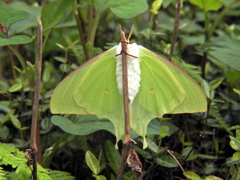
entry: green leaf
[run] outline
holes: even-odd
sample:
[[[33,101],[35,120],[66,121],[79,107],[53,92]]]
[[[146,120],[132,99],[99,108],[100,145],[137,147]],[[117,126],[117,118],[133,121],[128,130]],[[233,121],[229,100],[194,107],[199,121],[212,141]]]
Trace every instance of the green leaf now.
[[[209,47],[211,49],[208,53],[212,56],[217,60],[238,71],[240,71],[240,61],[239,56],[240,42],[236,40],[235,40],[230,37],[226,35],[224,35],[210,41],[206,42],[203,46]],[[222,43],[223,42],[225,43]],[[211,61],[211,58],[210,59]]]
[[[14,113],[15,110],[11,110],[8,114],[9,114],[10,119],[12,123],[17,129],[21,129],[21,124],[19,120],[15,117],[13,113]]]
[[[10,6],[19,10],[21,10],[26,11],[29,15],[30,16],[26,19],[24,19],[13,24],[11,26],[9,30],[11,34],[15,34],[24,33],[24,34],[30,30],[30,29],[37,28],[37,17],[40,16],[41,16],[41,12],[42,6],[36,6],[35,3],[33,3],[30,5],[25,2],[15,1],[10,4]]]
[[[205,176],[205,180],[222,180],[224,179],[211,175],[206,177]]]
[[[169,127],[167,126],[162,126],[162,130],[160,132],[160,138],[164,138],[166,135],[167,137],[167,135],[169,131]]]
[[[2,140],[6,140],[9,135],[9,131],[10,132],[8,127],[4,125],[5,126],[1,126],[0,131],[0,137]]]
[[[205,12],[212,11],[210,10],[215,11],[216,11],[220,8],[221,8],[223,4],[222,1],[218,0],[190,0],[191,3],[203,9],[204,9]]]
[[[230,140],[230,145],[234,150],[239,151],[240,151],[240,140],[239,140],[236,138],[232,136],[230,136],[231,142]]]
[[[233,155],[233,157],[237,160],[239,160],[240,158],[240,152],[235,152]]]
[[[159,149],[159,148],[154,141],[153,142],[150,138],[146,138],[148,144],[148,148],[154,152],[157,153]]]
[[[95,179],[98,180],[106,180],[106,177],[102,175],[98,175],[93,177],[97,178]]]
[[[0,21],[5,27],[7,31],[10,26],[10,25],[17,21],[24,19],[29,17],[29,14],[25,11],[17,9],[14,8],[2,2],[0,2],[0,10],[1,8],[0,15]],[[0,41],[1,43],[1,39]]]
[[[217,88],[222,82],[224,79],[225,78],[222,78],[216,82],[211,86],[211,90],[213,90]]]
[[[136,178],[135,173],[133,171],[129,171],[123,175],[123,180],[135,180]]]
[[[234,88],[233,91],[240,95],[240,90]]]
[[[113,14],[114,14],[120,18],[129,19],[134,17],[142,13],[147,10],[148,6],[146,0],[130,0],[132,1],[126,0],[118,0],[120,1],[112,0],[95,0],[94,2],[94,6],[98,15],[102,14],[106,9],[110,8]]]
[[[178,165],[178,163],[174,160],[172,156],[164,154],[160,155],[160,157],[156,159],[156,163],[162,166],[170,168],[175,167],[179,166]]]
[[[96,116],[92,115],[79,115],[75,121],[72,121],[64,117],[55,115],[51,117],[51,120],[54,125],[59,126],[62,130],[71,134],[78,135],[86,135],[90,134],[99,130],[106,130],[114,134],[114,128],[112,124],[109,120],[105,119],[98,119]]]
[[[32,42],[32,39],[29,37],[25,35],[16,35],[18,36],[14,36],[8,39],[4,38],[0,38],[0,47],[2,46],[9,45],[24,44],[26,44]]]
[[[200,176],[199,176],[194,172],[186,171],[188,172],[184,172],[183,175],[191,180],[201,180]]]
[[[71,7],[74,1],[75,0],[57,0],[59,1],[55,1],[44,6],[41,13],[43,27],[43,31],[45,31],[51,28],[52,28],[61,21],[62,17],[63,18],[66,11],[67,10]]]
[[[114,146],[111,142],[107,140],[105,143],[105,146],[107,158],[109,162],[109,166],[111,167],[115,174],[119,173],[118,172],[119,167],[121,158],[121,156],[118,150],[116,150]]]
[[[100,170],[100,163],[94,155],[89,151],[87,151],[85,155],[85,159],[88,166],[95,175],[98,175]]]
[[[197,157],[208,159],[218,159],[218,157],[210,155],[204,154],[196,154]]]
[[[21,82],[18,82],[12,86],[9,90],[9,92],[16,92],[22,89],[23,86],[22,86]]]

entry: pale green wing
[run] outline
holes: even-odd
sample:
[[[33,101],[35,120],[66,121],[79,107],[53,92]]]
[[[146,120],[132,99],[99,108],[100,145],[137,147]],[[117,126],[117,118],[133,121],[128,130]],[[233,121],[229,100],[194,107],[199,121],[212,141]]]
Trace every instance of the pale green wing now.
[[[138,93],[131,105],[131,128],[144,138],[144,149],[147,145],[145,139],[146,132],[148,123],[155,117],[161,117],[165,114],[185,113],[202,112],[206,111],[207,104],[205,95],[200,86],[188,75],[178,67],[169,61],[162,57],[140,46],[140,55],[139,57],[140,61],[141,75],[140,88]]]
[[[54,91],[51,100],[50,106],[52,113],[69,114],[94,114],[100,118],[106,118],[110,120],[113,124],[115,129],[115,134],[118,142],[124,133],[124,126],[123,103],[123,99],[119,92],[117,88],[116,73],[116,49],[115,47],[88,61],[82,65],[62,81],[57,87]]]

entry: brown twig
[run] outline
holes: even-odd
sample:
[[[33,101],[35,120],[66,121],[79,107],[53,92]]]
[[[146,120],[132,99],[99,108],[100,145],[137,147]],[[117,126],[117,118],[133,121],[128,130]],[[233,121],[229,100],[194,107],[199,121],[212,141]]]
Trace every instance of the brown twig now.
[[[172,39],[170,52],[168,58],[170,61],[171,59],[175,48],[175,44],[177,39],[179,27],[180,17],[180,12],[182,4],[182,0],[178,0],[178,3],[176,9],[176,14],[174,26],[173,38]]]
[[[120,166],[117,177],[117,180],[121,180],[125,166],[127,157],[131,148],[130,144],[127,142],[130,142],[131,138],[130,137],[130,124],[129,107],[128,88],[128,79],[127,74],[128,76],[127,63],[127,53],[126,55],[127,50],[127,40],[124,33],[123,29],[120,29],[122,46],[122,50],[120,54],[122,55],[122,75],[123,91],[124,109],[125,128],[125,132],[124,136],[122,153],[122,157],[121,161]],[[125,41],[126,43],[124,43]]]
[[[40,87],[41,78],[42,64],[42,23],[40,17],[38,17],[38,59],[37,63],[36,80],[34,97],[33,110],[32,120],[31,135],[31,140],[30,147],[33,164],[33,168],[32,175],[33,180],[37,180],[37,156],[38,152],[37,143],[37,139],[36,134],[38,125],[38,109],[39,105]]]
[[[121,180],[124,170],[126,163],[127,162],[130,168],[131,166],[132,170],[136,172],[136,179],[141,180],[142,179],[142,175],[141,168],[142,167],[141,163],[133,146],[135,142],[131,139],[130,134],[130,115],[129,102],[130,104],[128,93],[128,77],[127,60],[127,56],[131,55],[127,53],[127,44],[131,44],[126,37],[123,29],[121,27],[120,29],[121,35],[122,49],[121,53],[122,57],[122,75],[123,91],[124,109],[125,129],[124,138],[123,142],[122,157],[117,177],[117,180]]]

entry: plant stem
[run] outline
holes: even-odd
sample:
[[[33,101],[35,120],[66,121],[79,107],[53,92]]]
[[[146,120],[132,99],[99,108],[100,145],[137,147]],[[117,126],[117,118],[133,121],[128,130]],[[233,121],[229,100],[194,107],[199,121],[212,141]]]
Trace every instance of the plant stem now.
[[[180,17],[180,12],[182,4],[182,0],[178,0],[178,3],[176,9],[176,14],[174,26],[174,30],[172,39],[170,52],[168,58],[170,61],[171,59],[175,48],[175,44],[177,39],[179,27]]]
[[[100,16],[99,18],[100,14],[99,16],[98,14],[94,20],[93,26],[92,27],[91,34],[89,38],[89,41],[93,44],[95,40],[95,37],[97,29],[100,19]]]
[[[125,130],[125,131],[123,143],[122,157],[119,170],[117,177],[117,180],[119,180],[123,177],[122,176],[128,155],[131,148],[129,142],[131,142],[130,133],[130,122],[129,109],[128,82],[128,78],[127,59],[127,53],[126,55],[127,49],[127,39],[126,39],[124,31],[121,29],[120,30],[121,36],[122,52],[121,50],[122,60],[122,75],[123,91],[124,109]]]
[[[20,54],[12,45],[8,45],[9,49],[13,50],[12,51],[17,57],[23,68],[27,75],[29,85],[31,97],[32,105],[33,103],[33,97],[34,83],[32,77],[29,72],[27,68],[27,65],[23,58]]]
[[[136,171],[136,176],[138,180],[142,180],[142,170],[141,168],[142,166],[137,154],[133,146],[134,141],[131,139],[130,134],[130,113],[129,102],[130,104],[128,93],[128,69],[127,64],[128,66],[127,57],[128,56],[127,51],[128,41],[125,36],[123,29],[120,29],[121,37],[121,41],[122,49],[120,54],[122,55],[122,76],[123,90],[124,110],[125,130],[124,136],[122,153],[122,157],[117,177],[117,180],[121,180],[126,163],[126,161],[131,168],[132,166],[132,170]],[[130,162],[127,162],[127,159],[131,159]],[[133,163],[132,159],[136,160]],[[135,167],[135,164],[137,164],[137,167]]]
[[[38,59],[37,63],[36,80],[34,97],[33,108],[32,122],[31,133],[31,138],[30,149],[32,150],[31,153],[33,161],[33,172],[32,170],[33,178],[35,180],[37,180],[37,156],[38,152],[37,141],[37,137],[38,119],[38,109],[39,105],[40,87],[41,80],[42,62],[42,23],[40,17],[38,17]]]
[[[74,3],[74,15],[77,23],[79,35],[80,37],[83,49],[86,60],[90,59],[89,58],[89,54],[86,46],[86,42],[84,38],[84,34],[82,25],[81,16],[80,12],[76,5],[76,3]],[[77,3],[80,4],[80,0],[77,0]]]
[[[233,1],[229,4],[229,5],[225,7],[217,17],[214,22],[210,29],[209,29],[208,33],[208,37],[210,38],[218,25],[220,22],[225,13],[236,3],[240,1],[240,0],[235,0]]]

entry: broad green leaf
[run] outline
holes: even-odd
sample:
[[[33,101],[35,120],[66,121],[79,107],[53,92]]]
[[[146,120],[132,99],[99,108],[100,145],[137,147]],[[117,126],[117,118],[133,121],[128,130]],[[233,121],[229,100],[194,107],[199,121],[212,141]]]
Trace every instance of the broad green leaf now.
[[[237,160],[239,160],[240,158],[240,152],[235,152],[233,155],[233,157]]]
[[[32,39],[29,37],[25,35],[16,35],[18,36],[14,36],[8,39],[4,38],[0,38],[0,47],[2,46],[9,45],[24,44],[26,44],[32,42]]]
[[[231,140],[230,143],[230,145],[234,150],[239,151],[240,151],[240,140],[239,140],[236,138],[232,136],[229,136]]]
[[[208,53],[217,60],[238,71],[240,71],[240,61],[239,56],[240,42],[236,40],[231,39],[229,36],[225,35],[224,35],[217,38],[207,42],[202,46],[208,47],[211,49]],[[225,43],[222,43],[223,42]]]
[[[154,141],[153,142],[150,138],[146,138],[148,144],[148,148],[154,152],[157,153],[159,149],[159,148]]]
[[[95,175],[98,175],[100,170],[100,164],[96,157],[89,151],[87,151],[85,155],[85,159],[88,166]]]
[[[160,123],[163,128],[167,127],[168,131],[165,131],[166,135],[169,136],[170,136],[174,133],[179,129],[176,125],[171,122],[166,120],[162,120],[161,123]]]
[[[90,134],[99,130],[106,130],[114,134],[114,128],[112,124],[109,120],[105,119],[98,119],[96,116],[92,115],[80,115],[73,121],[61,116],[53,115],[55,116],[52,116],[51,120],[53,124],[58,126],[63,130],[71,134],[78,135],[86,135]]]
[[[12,3],[11,2],[10,6],[19,10],[21,10],[26,11],[29,15],[29,17],[28,18],[15,23],[11,26],[9,30],[11,34],[23,33],[25,34],[28,30],[33,28],[37,28],[37,17],[40,16],[41,16],[41,11],[42,7],[40,6],[36,6],[34,2],[32,5],[30,5],[24,2],[16,1]]]
[[[164,154],[163,154],[158,158],[156,159],[156,163],[162,166],[170,168],[175,167],[179,166],[178,165],[178,164],[172,156]]]
[[[113,144],[109,141],[107,140],[105,143],[106,154],[109,162],[109,166],[110,166],[116,175],[118,172],[119,167],[121,158],[121,156],[118,150],[115,149]]]
[[[216,11],[220,8],[221,8],[223,4],[221,0],[190,0],[191,3],[203,9],[204,9],[205,12],[212,11],[210,10],[215,11]]]
[[[6,3],[0,2],[0,10],[1,8],[0,15],[0,21],[5,27],[7,31],[10,26],[10,25],[17,21],[20,21],[21,20],[29,17],[29,14],[25,11],[17,9],[14,8],[9,5],[4,4]],[[0,41],[1,43],[1,39]]]
[[[186,171],[188,172],[184,172],[183,175],[191,180],[201,180],[201,177],[199,176],[194,172]]]
[[[118,0],[120,1],[112,0],[95,0],[94,3],[95,8],[98,15],[101,15],[106,9],[110,8],[113,14],[119,17],[120,18],[129,19],[134,17],[142,13],[147,10],[148,6],[146,0],[130,0],[132,1],[126,0]]]
[[[153,157],[150,152],[144,150],[139,148],[137,146],[135,147],[138,154],[141,154],[141,156],[147,159],[152,159]],[[165,151],[165,150],[166,149],[162,150]],[[161,153],[160,151],[159,153]]]
[[[158,120],[154,119],[149,123],[147,131],[148,136],[149,135],[158,135],[159,133],[162,129],[162,127]]]
[[[51,28],[52,28],[61,21],[62,17],[63,18],[66,11],[67,10],[72,7],[74,0],[58,0],[44,6],[41,13],[43,27],[43,31],[45,31]]]

